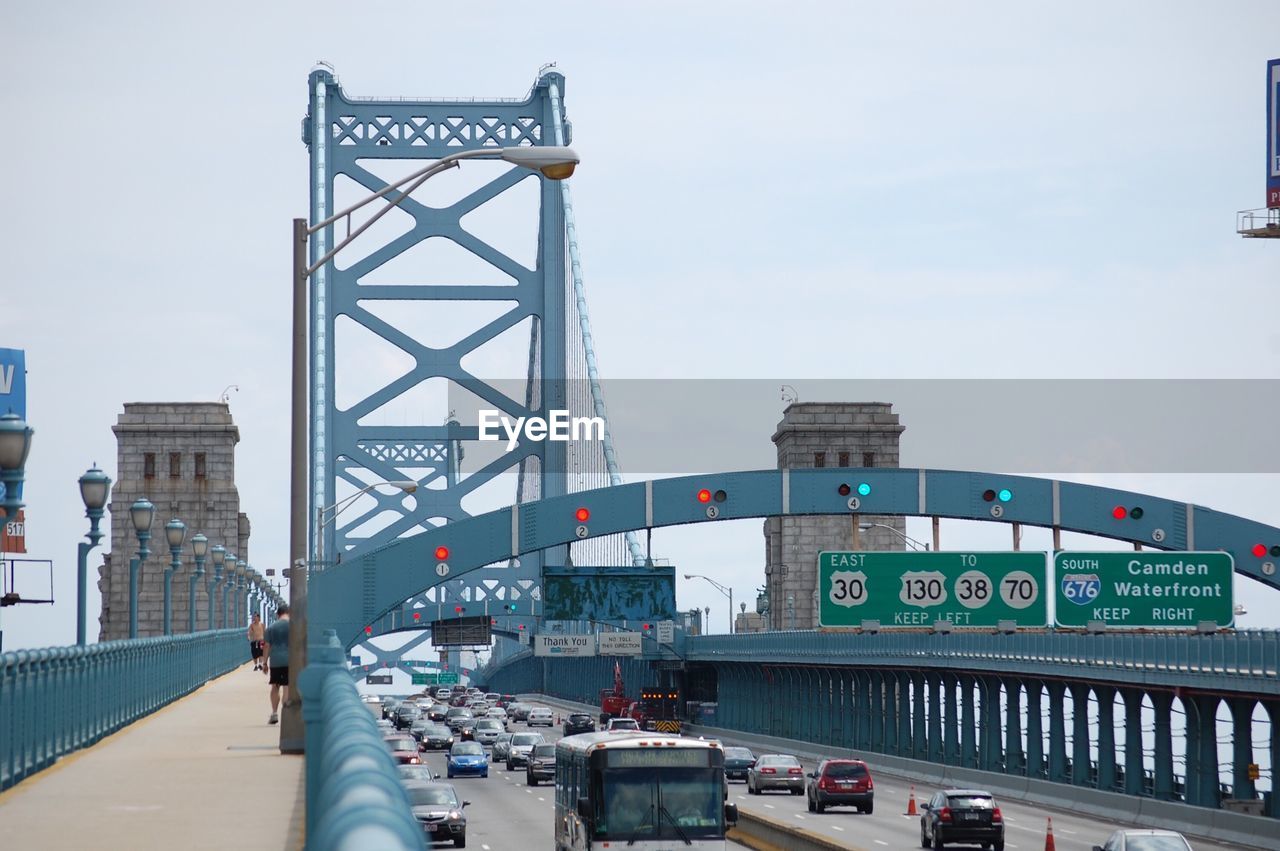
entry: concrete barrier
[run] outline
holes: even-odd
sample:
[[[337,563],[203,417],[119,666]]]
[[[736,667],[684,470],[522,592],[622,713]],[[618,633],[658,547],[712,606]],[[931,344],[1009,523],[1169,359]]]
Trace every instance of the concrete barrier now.
[[[869,851],[864,847],[836,841],[797,827],[740,810],[739,823],[727,833],[729,839],[760,851],[847,851]]]

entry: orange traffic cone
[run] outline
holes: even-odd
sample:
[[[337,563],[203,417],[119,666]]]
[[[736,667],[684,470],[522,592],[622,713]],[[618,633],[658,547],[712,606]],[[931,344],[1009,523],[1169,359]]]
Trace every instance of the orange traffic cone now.
[[[1044,851],[1056,851],[1056,847],[1052,825],[1052,818],[1048,816],[1047,828],[1047,832],[1045,840]]]
[[[918,815],[916,800],[914,794],[914,784],[910,788],[910,795],[906,813],[904,814],[907,816],[914,816]]]

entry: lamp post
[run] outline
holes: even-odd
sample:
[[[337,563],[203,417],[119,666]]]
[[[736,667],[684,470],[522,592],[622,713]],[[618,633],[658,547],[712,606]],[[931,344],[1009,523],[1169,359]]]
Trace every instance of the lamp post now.
[[[163,608],[164,628],[164,635],[168,636],[172,634],[171,618],[172,614],[172,577],[181,567],[181,549],[185,540],[186,526],[181,520],[175,517],[164,526],[166,538],[171,554],[171,561],[164,574],[164,604]]]
[[[224,564],[225,568],[224,581],[220,591],[219,601],[220,615],[219,624],[222,629],[229,628],[228,615],[228,593],[233,582],[236,565],[236,555],[227,551]]]
[[[570,177],[580,159],[570,148],[558,146],[530,146],[505,148],[484,148],[457,152],[441,158],[321,221],[309,226],[305,218],[293,219],[291,246],[292,262],[292,345],[290,528],[290,566],[292,570],[289,592],[290,623],[289,634],[289,667],[299,677],[307,663],[307,485],[308,477],[307,454],[308,423],[307,402],[307,282],[313,274],[432,176],[457,166],[463,159],[499,159],[520,167],[537,170],[547,179],[560,180]],[[313,263],[308,264],[308,243],[310,236],[399,189],[386,205]],[[291,688],[281,717],[280,748],[283,753],[302,753],[304,749],[300,690]]]
[[[890,525],[879,523],[860,523],[859,528],[864,531],[868,531],[873,528],[879,528],[887,530],[891,532],[903,540],[906,545],[917,551],[929,551],[930,547],[928,543],[923,543],[909,536]]]
[[[733,611],[733,592],[732,587],[727,587],[704,575],[694,574],[684,574],[685,579],[701,578],[707,581],[723,594],[727,595],[729,602],[729,633],[734,634]]]
[[[226,554],[225,548],[221,545],[217,545],[211,548],[211,552],[214,568],[213,574],[209,580],[208,597],[208,626],[210,630],[215,629],[215,596],[222,581],[223,566]]]
[[[21,499],[26,464],[34,432],[20,416],[11,411],[0,417],[0,482],[4,487],[4,496],[0,506],[7,518],[15,518],[19,509],[23,507]]]
[[[245,620],[247,605],[244,592],[247,585],[248,565],[244,559],[237,562],[237,575],[235,603],[236,610],[235,615],[236,626],[241,627],[246,625]]]
[[[134,501],[130,509],[130,516],[139,544],[138,553],[131,558],[129,568],[130,608],[130,623],[129,628],[130,638],[137,638],[138,626],[138,576],[141,565],[150,554],[149,543],[151,536],[150,529],[154,514],[154,505],[144,497]]]
[[[196,613],[196,591],[198,579],[204,576],[204,563],[208,547],[208,539],[204,534],[198,533],[191,539],[195,564],[195,568],[189,580],[189,596],[188,633],[195,633],[197,624]]]
[[[409,480],[378,482],[368,485],[332,505],[317,510],[316,523],[316,562],[323,562],[324,528],[330,523],[335,521],[338,515],[352,504],[359,497],[383,485],[392,486],[408,494],[415,493],[418,487],[417,482]]]
[[[82,646],[86,644],[87,616],[87,561],[89,552],[98,545],[104,534],[98,530],[109,497],[111,480],[96,464],[80,477],[79,484],[81,495],[91,527],[87,536],[90,541],[78,543],[77,602],[77,645]]]

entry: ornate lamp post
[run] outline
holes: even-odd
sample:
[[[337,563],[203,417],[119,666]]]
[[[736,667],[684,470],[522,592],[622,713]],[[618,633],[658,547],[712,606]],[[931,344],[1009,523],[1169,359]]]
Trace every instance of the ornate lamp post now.
[[[109,498],[111,479],[95,465],[80,477],[79,486],[87,517],[91,523],[88,542],[80,542],[78,546],[77,603],[77,645],[82,646],[86,644],[87,614],[87,561],[89,552],[98,545],[103,535],[99,530],[99,525]]]
[[[224,629],[229,626],[228,617],[228,593],[233,582],[236,565],[236,557],[232,552],[226,552],[225,565],[226,572],[220,594],[220,615],[219,626]]]
[[[208,628],[211,630],[215,629],[215,596],[222,580],[223,565],[226,553],[223,545],[216,545],[211,550],[214,567],[213,576],[209,579],[210,585],[208,592]]]
[[[201,533],[197,533],[191,540],[195,564],[195,568],[189,580],[189,599],[188,632],[193,634],[196,630],[196,592],[197,582],[204,574],[204,563],[208,547],[208,538]]]
[[[136,555],[131,558],[129,568],[130,609],[129,638],[137,638],[138,626],[138,576],[141,565],[150,554],[149,543],[151,536],[150,530],[154,514],[154,505],[144,497],[134,501],[130,509],[130,516],[139,544],[139,549]]]
[[[164,607],[163,611],[164,625],[164,633],[167,637],[172,634],[171,618],[172,612],[172,576],[181,569],[181,549],[185,540],[186,526],[181,520],[175,517],[170,520],[165,526],[165,532],[171,555],[171,561],[164,574]]]
[[[236,610],[235,616],[236,626],[245,626],[247,604],[245,590],[247,585],[248,565],[245,560],[239,560],[237,564],[237,582],[236,586],[237,592],[235,600]]]
[[[33,431],[22,418],[13,412],[9,412],[0,417],[0,481],[4,486],[4,497],[0,507],[8,518],[14,518],[23,505],[21,501],[25,465],[30,449]]]

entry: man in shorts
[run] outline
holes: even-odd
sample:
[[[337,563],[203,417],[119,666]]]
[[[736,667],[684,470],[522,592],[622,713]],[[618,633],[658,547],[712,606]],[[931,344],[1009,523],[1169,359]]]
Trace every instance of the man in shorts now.
[[[264,669],[263,656],[264,626],[261,621],[259,614],[253,613],[247,634],[250,645],[250,649],[255,671]]]
[[[271,687],[270,692],[271,713],[268,724],[276,724],[279,720],[278,711],[281,698],[281,687],[284,687],[284,699],[288,701],[289,671],[288,667],[289,655],[289,607],[283,604],[277,608],[278,619],[266,629],[264,641],[264,658]]]

